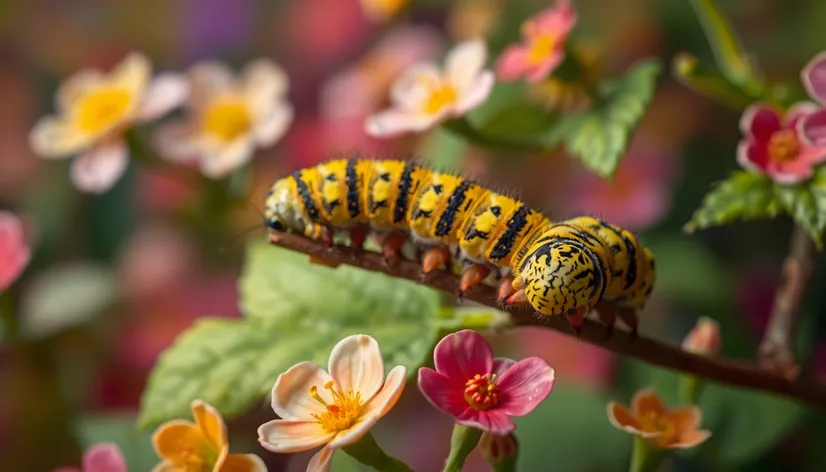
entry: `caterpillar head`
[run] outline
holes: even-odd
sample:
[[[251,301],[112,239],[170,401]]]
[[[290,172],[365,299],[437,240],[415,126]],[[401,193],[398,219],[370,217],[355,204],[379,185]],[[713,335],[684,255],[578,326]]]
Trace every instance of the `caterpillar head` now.
[[[605,290],[608,276],[605,257],[587,243],[574,238],[555,236],[557,237],[540,237],[530,248],[520,263],[518,274],[514,283],[514,289],[523,288],[528,301],[537,312],[545,316],[572,315],[579,309],[589,310],[599,302]]]
[[[271,231],[284,232],[292,230],[303,234],[307,225],[303,217],[303,211],[294,197],[295,193],[295,182],[292,177],[288,177],[277,180],[272,186],[266,199],[264,215],[266,225]]]

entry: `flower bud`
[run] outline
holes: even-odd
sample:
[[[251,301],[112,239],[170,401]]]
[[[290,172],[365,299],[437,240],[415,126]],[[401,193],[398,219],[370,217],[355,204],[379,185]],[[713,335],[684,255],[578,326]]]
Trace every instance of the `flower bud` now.
[[[518,443],[513,433],[505,435],[496,435],[486,432],[482,436],[479,442],[479,448],[482,455],[495,470],[510,470],[499,467],[505,463],[514,464],[518,453]]]
[[[694,328],[689,332],[682,345],[683,350],[695,354],[707,356],[716,356],[720,349],[721,341],[719,330],[719,324],[714,320],[708,317],[701,317]]]

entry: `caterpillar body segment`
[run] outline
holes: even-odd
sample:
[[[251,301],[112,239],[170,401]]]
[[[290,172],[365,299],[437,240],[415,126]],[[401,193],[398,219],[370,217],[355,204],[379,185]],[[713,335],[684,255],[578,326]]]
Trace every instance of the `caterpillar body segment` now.
[[[415,161],[389,160],[337,159],[294,172],[274,183],[266,199],[265,221],[272,231],[291,231],[332,244],[332,234],[341,230],[349,233],[352,246],[360,248],[369,231],[378,239],[387,264],[401,255],[402,247],[411,246],[420,252],[422,278],[436,269],[450,270],[454,261],[462,267],[458,296],[477,284],[498,286],[498,300],[511,305],[529,304],[541,316],[565,316],[578,332],[586,315],[594,309],[605,324],[612,328],[616,316],[636,330],[636,312],[643,308],[653,289],[656,276],[653,253],[641,245],[631,232],[589,216],[554,222],[519,200],[490,190],[473,181],[451,173],[434,171]]]

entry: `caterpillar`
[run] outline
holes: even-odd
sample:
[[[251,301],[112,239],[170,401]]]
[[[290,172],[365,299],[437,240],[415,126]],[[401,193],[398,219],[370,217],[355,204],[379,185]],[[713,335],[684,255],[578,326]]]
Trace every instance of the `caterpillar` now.
[[[654,256],[631,232],[590,216],[582,216],[555,222],[519,200],[490,190],[472,180],[451,173],[435,171],[413,160],[372,160],[352,158],[331,160],[295,172],[274,182],[266,197],[264,219],[270,231],[299,233],[333,247],[333,237],[343,232],[350,236],[350,246],[360,251],[371,233],[377,238],[388,265],[401,256],[403,246],[409,242],[420,252],[422,279],[435,270],[450,270],[452,261],[461,264],[459,296],[477,284],[497,285],[497,301],[510,305],[529,305],[541,316],[565,315],[578,334],[585,316],[594,309],[603,323],[612,331],[617,315],[631,327],[633,337],[637,329],[637,312],[643,308],[653,289],[656,275]]]

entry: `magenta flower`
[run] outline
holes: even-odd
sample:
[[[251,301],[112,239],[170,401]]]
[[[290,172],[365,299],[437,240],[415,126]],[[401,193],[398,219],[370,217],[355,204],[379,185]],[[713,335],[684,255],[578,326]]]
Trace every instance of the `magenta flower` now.
[[[124,458],[120,450],[117,445],[110,443],[101,443],[90,447],[84,454],[81,468],[73,467],[60,467],[53,472],[127,472],[127,466]]]
[[[792,106],[783,117],[780,111],[765,104],[757,103],[748,107],[742,116],[740,126],[745,138],[740,142],[737,152],[737,160],[743,168],[768,175],[775,182],[786,184],[795,184],[806,180],[812,176],[813,168],[826,160],[826,147],[815,147],[799,138],[797,127],[800,120],[815,111],[815,105],[806,103],[798,103]]]
[[[568,0],[559,0],[555,5],[538,13],[523,23],[522,28],[523,43],[512,45],[505,49],[497,62],[496,71],[498,78],[502,81],[513,81],[524,76],[528,82],[537,83],[547,77],[563,60],[565,54],[564,50],[566,38],[577,21],[577,16]]]
[[[30,249],[25,237],[22,222],[17,216],[12,213],[4,211],[0,211],[0,293],[7,288],[17,279],[29,263],[30,257]]]
[[[446,336],[439,342],[434,351],[435,370],[423,367],[419,370],[418,385],[426,399],[438,409],[454,417],[455,422],[461,425],[475,428],[499,435],[507,435],[517,427],[510,417],[525,416],[550,394],[554,383],[554,370],[543,360],[537,357],[529,357],[518,362],[504,358],[494,358],[491,347],[483,336],[472,330],[462,330]]]
[[[810,61],[803,69],[801,73],[802,83],[811,97],[825,107],[826,107],[826,52],[821,52]],[[809,145],[820,147],[826,147],[826,108],[822,108],[803,118],[798,125],[798,130],[804,142]]]

